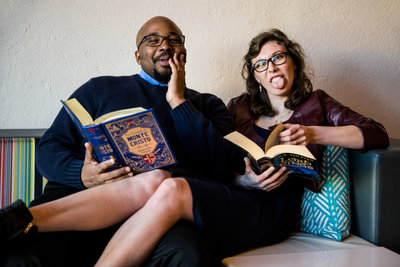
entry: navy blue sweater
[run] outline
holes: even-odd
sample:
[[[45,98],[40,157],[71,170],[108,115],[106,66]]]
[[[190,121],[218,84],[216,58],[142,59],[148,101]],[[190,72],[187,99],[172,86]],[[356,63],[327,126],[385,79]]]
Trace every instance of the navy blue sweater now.
[[[133,76],[111,77],[110,76],[94,78],[89,81],[76,90],[71,96],[77,99],[91,115],[93,119],[112,111],[134,107],[153,108],[156,115],[177,159],[178,163],[167,168],[176,176],[184,176],[216,179],[222,181],[226,181],[232,178],[230,170],[235,163],[232,159],[233,155],[226,155],[227,151],[226,145],[220,137],[231,132],[231,118],[223,102],[215,96],[210,94],[202,94],[190,89],[185,90],[185,98],[188,100],[172,110],[166,100],[167,88],[150,84],[138,75]],[[40,141],[37,152],[37,165],[41,174],[51,181],[78,188],[84,188],[81,179],[81,171],[85,154],[84,141],[63,107],[51,126],[46,132]]]

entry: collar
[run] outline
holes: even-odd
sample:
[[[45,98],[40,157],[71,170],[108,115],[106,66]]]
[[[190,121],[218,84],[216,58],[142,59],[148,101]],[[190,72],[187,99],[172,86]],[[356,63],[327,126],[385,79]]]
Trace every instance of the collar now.
[[[141,70],[140,74],[139,74],[141,78],[142,78],[148,82],[149,83],[153,85],[164,86],[164,87],[168,87],[168,84],[162,84],[160,83],[152,77],[145,72],[146,71]]]

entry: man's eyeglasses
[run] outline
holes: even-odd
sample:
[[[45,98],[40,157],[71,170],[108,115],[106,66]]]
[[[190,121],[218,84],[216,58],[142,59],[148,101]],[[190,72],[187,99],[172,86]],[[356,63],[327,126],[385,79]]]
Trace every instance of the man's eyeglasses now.
[[[185,41],[185,35],[174,34],[172,35],[167,36],[155,35],[150,35],[144,36],[138,46],[138,50],[142,43],[146,43],[147,46],[153,47],[157,47],[161,45],[164,40],[166,40],[170,45],[175,46],[183,46]]]
[[[257,72],[262,72],[267,70],[268,68],[269,63],[270,61],[273,65],[278,66],[283,64],[286,63],[287,59],[288,52],[283,52],[281,53],[275,54],[275,55],[268,59],[261,59],[256,62],[252,65],[252,70],[254,70]]]

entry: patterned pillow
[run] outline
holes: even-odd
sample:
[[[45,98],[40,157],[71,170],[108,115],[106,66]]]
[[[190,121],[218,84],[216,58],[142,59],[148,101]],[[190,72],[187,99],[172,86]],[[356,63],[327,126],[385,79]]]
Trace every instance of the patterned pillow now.
[[[347,149],[335,146],[326,146],[320,174],[324,182],[319,193],[314,193],[306,188],[303,196],[301,209],[302,217],[300,224],[300,230],[315,235],[332,239],[337,241],[341,241],[345,238],[349,236],[350,232],[351,219],[350,204],[349,166],[348,153]]]

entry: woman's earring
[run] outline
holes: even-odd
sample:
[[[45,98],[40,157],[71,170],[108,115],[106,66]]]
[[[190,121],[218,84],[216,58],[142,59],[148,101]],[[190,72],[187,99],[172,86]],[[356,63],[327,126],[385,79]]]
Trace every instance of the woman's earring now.
[[[262,90],[262,86],[263,85],[259,84],[259,91],[261,94]]]

